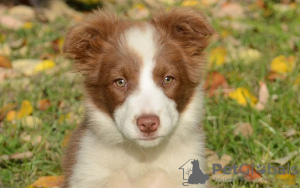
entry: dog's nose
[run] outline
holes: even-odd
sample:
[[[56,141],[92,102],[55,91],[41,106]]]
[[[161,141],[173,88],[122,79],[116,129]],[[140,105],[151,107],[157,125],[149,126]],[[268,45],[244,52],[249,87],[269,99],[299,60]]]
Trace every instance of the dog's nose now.
[[[141,132],[150,134],[151,133],[156,131],[160,123],[159,117],[155,116],[142,116],[137,119],[137,125],[139,128]]]

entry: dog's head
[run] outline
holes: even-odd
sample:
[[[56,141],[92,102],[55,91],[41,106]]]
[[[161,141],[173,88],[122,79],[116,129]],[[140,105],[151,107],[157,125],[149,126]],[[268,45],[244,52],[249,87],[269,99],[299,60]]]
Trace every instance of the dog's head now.
[[[188,104],[193,102],[192,98],[195,97],[204,75],[203,69],[205,64],[203,52],[209,42],[209,38],[214,32],[202,14],[193,10],[176,9],[166,12],[155,14],[151,20],[146,22],[132,22],[120,19],[108,12],[97,11],[84,21],[71,29],[68,34],[63,49],[71,58],[75,59],[75,67],[84,74],[85,78],[84,84],[86,89],[89,125],[99,136],[112,141],[121,142],[130,140],[144,147],[156,146],[175,129],[184,113],[186,113]]]

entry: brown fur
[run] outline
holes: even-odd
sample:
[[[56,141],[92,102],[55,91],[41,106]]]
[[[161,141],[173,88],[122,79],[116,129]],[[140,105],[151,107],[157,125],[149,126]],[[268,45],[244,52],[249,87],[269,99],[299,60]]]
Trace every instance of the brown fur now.
[[[210,36],[215,33],[214,29],[209,24],[201,12],[195,10],[185,9],[181,9],[174,9],[166,13],[164,12],[157,13],[153,18],[152,23],[157,29],[159,33],[159,46],[161,46],[160,52],[156,58],[156,66],[154,72],[154,77],[158,85],[161,85],[161,78],[170,75],[175,75],[175,82],[171,85],[164,85],[163,87],[167,96],[177,102],[177,110],[181,112],[188,103],[188,101],[193,94],[194,89],[204,77],[204,73],[205,59],[203,51],[209,43]]]

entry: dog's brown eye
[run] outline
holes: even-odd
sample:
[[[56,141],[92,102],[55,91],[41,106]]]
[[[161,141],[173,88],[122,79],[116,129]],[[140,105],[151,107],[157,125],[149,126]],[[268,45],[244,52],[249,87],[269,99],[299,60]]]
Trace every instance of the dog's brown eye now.
[[[127,85],[126,81],[123,79],[119,79],[115,81],[115,84],[119,87],[126,87]]]
[[[163,81],[164,84],[171,84],[173,82],[174,78],[170,76],[166,76]]]

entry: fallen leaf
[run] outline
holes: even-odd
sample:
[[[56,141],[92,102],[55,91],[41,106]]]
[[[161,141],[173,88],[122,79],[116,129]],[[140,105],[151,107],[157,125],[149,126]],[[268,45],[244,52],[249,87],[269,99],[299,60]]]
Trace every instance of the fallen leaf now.
[[[41,62],[41,60],[37,59],[20,59],[16,60],[12,62],[13,66],[13,70],[14,69],[19,72],[25,74],[27,76],[33,75],[34,74],[34,70],[35,66]]]
[[[282,135],[286,137],[286,138],[294,136],[298,133],[297,132],[294,128],[290,128],[292,129],[288,129],[286,132],[282,132]]]
[[[249,180],[247,181],[252,181],[254,180],[262,177],[260,173],[258,173],[254,168],[253,169],[251,165],[242,165],[240,168],[239,174],[240,173],[242,173],[244,177],[244,179]]]
[[[240,134],[245,137],[247,138],[253,134],[253,129],[251,124],[247,123],[239,123],[238,125],[237,123],[236,129],[234,131],[234,135],[236,135],[236,136]]]
[[[300,155],[300,150],[298,151],[294,151],[285,156],[285,157],[274,160],[271,160],[271,162],[276,163],[281,165],[279,166],[282,166],[289,162],[292,158],[298,155]]]
[[[128,12],[128,16],[133,19],[139,20],[144,19],[148,17],[150,13],[149,11],[143,3],[137,3],[133,5]]]
[[[219,47],[212,49],[210,53],[209,62],[210,66],[220,66],[224,64],[225,63],[225,59],[227,54],[227,51],[222,47]]]
[[[8,11],[9,15],[21,20],[25,21],[29,21],[34,19],[35,17],[35,12],[31,7],[22,5],[17,5],[19,6],[15,6]]]
[[[48,59],[46,60],[45,60],[36,65],[35,65],[34,69],[34,73],[40,72],[45,70],[50,69],[54,67],[55,67],[55,65],[54,61]]]
[[[4,118],[7,113],[15,108],[16,108],[17,105],[13,103],[9,103],[7,104],[0,109],[0,121]]]
[[[209,72],[208,74],[204,85],[204,89],[208,92],[208,94],[210,97],[214,95],[215,95],[216,91],[220,88],[228,88],[228,84],[226,78],[220,73],[215,71],[213,72]]]
[[[20,153],[16,153],[9,156],[9,159],[18,160],[27,158],[31,158],[33,156],[32,152],[28,151],[26,152]]]
[[[27,187],[28,188],[47,188],[62,187],[64,182],[64,176],[45,176],[43,177],[39,177],[37,181],[34,182],[34,183]]]
[[[296,58],[293,56],[287,57],[283,55],[282,55],[275,57],[271,62],[271,71],[273,71],[279,73],[287,73],[292,71],[295,65]]]
[[[198,3],[198,1],[194,0],[184,0],[181,4],[181,6],[186,7],[192,7],[197,5]]]
[[[205,153],[205,154],[207,161],[207,165],[208,169],[207,173],[210,174],[212,174],[212,170],[213,164],[219,164],[223,167],[228,165],[232,160],[232,157],[229,155],[225,154],[220,158],[218,154],[214,151],[207,149]]]
[[[228,165],[232,160],[232,156],[225,154],[220,158],[220,163],[218,163],[222,165],[222,167],[223,167]]]
[[[27,44],[27,40],[22,38],[23,39],[20,39],[9,42],[9,46],[13,49],[18,49],[26,45]]]
[[[255,49],[249,48],[239,48],[241,49],[237,50],[237,54],[239,59],[240,59],[245,63],[256,62],[262,57],[262,53],[259,51]]]
[[[51,103],[49,99],[40,99],[42,100],[38,101],[38,109],[44,111],[48,109],[51,105]]]
[[[21,109],[17,112],[17,119],[20,119],[26,116],[31,114],[33,110],[33,108],[30,102],[31,101],[26,100],[25,99],[22,103]]]
[[[31,116],[28,116],[24,117],[20,120],[22,125],[22,127],[26,128],[35,129],[39,127],[42,123],[42,121],[37,117]]]
[[[250,105],[253,106],[257,103],[257,98],[248,91],[249,90],[243,87],[240,87],[236,89],[236,90],[229,93],[229,98],[236,100],[238,103],[239,104],[245,106],[250,102]]]
[[[9,59],[5,57],[0,55],[0,67],[8,68],[12,68],[12,67],[11,63]]]
[[[287,185],[295,185],[296,181],[296,176],[293,174],[278,174],[277,176],[276,174],[275,180],[280,181]]]
[[[282,74],[272,71],[270,71],[266,77],[267,80],[271,81],[282,80],[286,78],[286,75]]]
[[[6,118],[6,120],[10,122],[11,121],[15,120],[17,115],[17,112],[12,110],[11,110],[7,113]]]
[[[269,92],[266,84],[262,82],[259,82],[260,87],[259,89],[258,98],[258,102],[255,106],[256,109],[260,111],[264,109],[266,104],[268,100],[270,95],[269,96]]]

